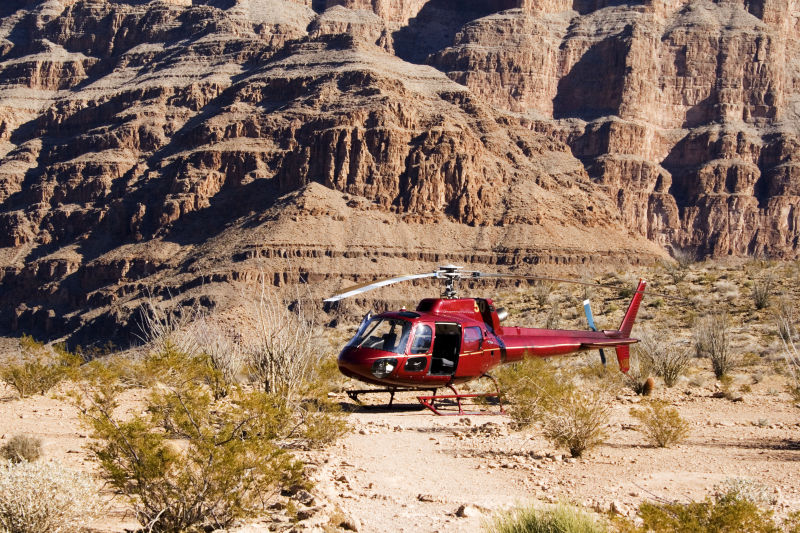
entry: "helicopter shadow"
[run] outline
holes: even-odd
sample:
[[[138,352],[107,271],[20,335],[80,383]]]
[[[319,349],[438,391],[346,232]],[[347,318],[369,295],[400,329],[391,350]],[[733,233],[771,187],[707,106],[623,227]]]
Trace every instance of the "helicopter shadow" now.
[[[389,413],[393,414],[412,413],[418,413],[425,410],[425,407],[418,403],[413,403],[395,402],[390,406],[388,404],[367,404],[342,401],[339,406],[343,412],[352,413]]]

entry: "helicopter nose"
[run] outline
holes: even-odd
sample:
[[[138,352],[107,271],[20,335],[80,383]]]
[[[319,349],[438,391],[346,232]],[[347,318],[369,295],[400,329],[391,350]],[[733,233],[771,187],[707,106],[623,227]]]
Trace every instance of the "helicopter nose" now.
[[[363,374],[369,371],[371,365],[371,361],[366,361],[365,359],[358,349],[350,347],[346,347],[339,355],[337,363],[341,371],[346,371],[345,370],[359,374]]]

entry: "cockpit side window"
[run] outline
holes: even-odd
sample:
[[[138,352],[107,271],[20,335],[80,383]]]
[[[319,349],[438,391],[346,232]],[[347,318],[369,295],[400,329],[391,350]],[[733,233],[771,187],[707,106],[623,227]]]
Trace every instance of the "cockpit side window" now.
[[[351,345],[402,354],[404,354],[411,328],[410,322],[397,319],[375,318],[365,329],[363,334],[352,341]]]
[[[412,344],[410,350],[409,354],[426,354],[430,349],[432,342],[433,336],[431,327],[425,324],[421,324],[416,327]]]

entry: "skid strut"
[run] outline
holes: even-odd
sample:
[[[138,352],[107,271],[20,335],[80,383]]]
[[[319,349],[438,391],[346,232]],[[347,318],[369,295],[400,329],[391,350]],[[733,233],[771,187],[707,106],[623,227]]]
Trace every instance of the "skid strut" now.
[[[464,411],[461,400],[469,398],[497,398],[499,406],[499,413],[505,414],[500,397],[499,386],[495,378],[485,373],[483,376],[492,380],[495,386],[496,392],[492,393],[479,393],[461,394],[450,384],[446,386],[452,390],[454,394],[450,395],[438,395],[434,394],[430,396],[418,396],[417,399],[421,404],[439,416],[472,415],[479,415],[498,414],[482,411]],[[444,412],[436,407],[435,402],[438,400],[452,400],[455,399],[458,407],[458,412]]]
[[[414,390],[420,390],[418,389],[410,389],[395,387],[386,387],[388,388],[370,389],[363,389],[351,390],[345,391],[352,401],[358,402],[358,396],[362,394],[381,393],[390,393],[390,399],[388,407],[391,407],[393,402],[395,393],[401,391],[399,392]],[[430,390],[434,397],[438,389],[434,388],[422,390]]]

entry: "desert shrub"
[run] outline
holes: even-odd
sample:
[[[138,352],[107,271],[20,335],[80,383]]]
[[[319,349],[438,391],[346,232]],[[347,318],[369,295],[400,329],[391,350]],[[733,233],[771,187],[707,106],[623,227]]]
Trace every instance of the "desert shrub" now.
[[[645,434],[652,444],[659,447],[667,447],[682,442],[689,435],[689,424],[683,419],[675,408],[669,407],[661,401],[651,401],[648,405],[640,409],[632,408],[630,414],[641,422],[640,431]]]
[[[657,503],[643,502],[638,511],[644,523],[639,530],[657,533],[709,533],[732,532],[763,533],[777,533],[782,530],[773,519],[771,511],[761,509],[753,502],[745,498],[736,489],[707,497],[703,502],[679,503]]]
[[[301,294],[295,293],[296,298],[292,299],[289,295],[279,293],[262,282],[257,299],[251,300],[248,311],[249,318],[255,332],[255,340],[246,347],[248,365],[252,376],[265,392],[276,394],[291,403],[297,400],[301,390],[307,382],[314,380],[325,353],[320,341],[321,337],[318,318],[319,314],[311,299],[303,298]]]
[[[673,247],[671,251],[674,262],[665,262],[663,265],[667,273],[672,279],[673,283],[677,285],[685,279],[691,266],[696,261],[696,256],[692,251]]]
[[[518,427],[527,427],[537,422],[542,422],[545,436],[558,446],[567,448],[573,456],[579,456],[586,450],[602,442],[606,435],[605,427],[609,419],[609,412],[605,401],[598,392],[581,393],[572,382],[566,380],[556,372],[551,362],[536,358],[527,358],[512,366],[501,368],[497,375],[507,411]]]
[[[697,321],[694,333],[696,354],[701,357],[710,357],[714,373],[718,379],[730,372],[737,365],[732,348],[732,335],[729,316],[724,313],[713,313]]]
[[[623,375],[624,384],[638,395],[649,395],[653,392],[654,380],[650,377],[652,371],[650,367],[650,362],[649,358],[639,356],[638,350],[632,350],[629,360],[629,371]]]
[[[79,355],[73,354],[58,346],[51,348],[36,341],[30,336],[20,337],[18,354],[0,368],[0,379],[16,390],[21,399],[35,393],[44,394],[65,378],[73,376],[83,360]]]
[[[608,529],[606,525],[589,514],[576,507],[564,504],[551,505],[553,506],[539,507],[532,506],[518,508],[497,514],[491,523],[485,524],[484,529],[492,533],[605,533]]]
[[[544,281],[539,281],[534,284],[532,291],[534,298],[537,302],[540,307],[544,307],[547,303],[552,293],[554,288],[554,284],[550,282]]]
[[[41,455],[41,438],[25,435],[14,435],[0,450],[0,456],[13,463],[19,463],[24,461],[31,462],[36,461]]]
[[[755,305],[756,309],[766,309],[769,305],[770,297],[774,282],[774,276],[769,273],[765,275],[752,280],[751,293],[754,305]]]
[[[558,301],[553,301],[550,309],[547,315],[545,326],[546,329],[557,329],[559,326],[561,321],[560,308]]]
[[[206,379],[210,367],[202,360],[203,354],[192,357],[167,344],[164,351],[153,355],[145,362],[160,379],[146,399],[146,413],[122,419],[115,414],[119,385],[106,370],[99,368],[83,383],[84,389],[73,395],[85,421],[92,429],[97,442],[90,448],[100,465],[100,473],[112,488],[129,497],[139,523],[153,531],[176,531],[204,527],[226,527],[239,518],[251,515],[261,509],[269,496],[284,488],[305,484],[301,465],[279,443],[291,436],[299,425],[281,397],[261,391],[234,386],[224,398],[216,399]]]
[[[644,330],[639,334],[640,342],[633,346],[633,352],[637,354],[640,362],[644,362],[646,368],[651,369],[655,375],[662,377],[666,386],[670,387],[674,386],[678,379],[687,369],[691,361],[691,355],[688,349],[654,333],[650,330]]]
[[[549,404],[543,418],[544,435],[556,445],[568,449],[572,457],[580,457],[586,451],[602,443],[607,436],[607,427],[610,417],[610,410],[607,406],[607,400],[598,392],[591,391],[583,393],[574,390]]]
[[[72,471],[50,462],[22,462],[17,464],[9,463],[0,465],[0,531],[7,533],[63,533],[83,530],[85,525],[99,515],[101,508],[96,486],[88,476],[82,473]]]
[[[778,332],[784,348],[783,353],[791,382],[789,386],[789,391],[795,401],[800,402],[800,336],[795,318],[795,312],[794,307],[785,300],[782,300],[777,314]]]
[[[529,357],[513,365],[501,367],[495,374],[500,386],[503,403],[507,412],[517,426],[521,428],[528,427],[542,420],[552,403],[574,390],[574,386],[556,373],[554,366],[550,361],[533,357]]]

